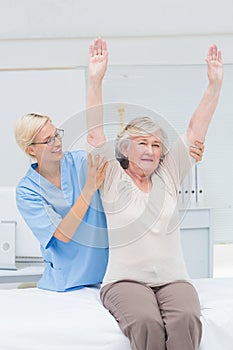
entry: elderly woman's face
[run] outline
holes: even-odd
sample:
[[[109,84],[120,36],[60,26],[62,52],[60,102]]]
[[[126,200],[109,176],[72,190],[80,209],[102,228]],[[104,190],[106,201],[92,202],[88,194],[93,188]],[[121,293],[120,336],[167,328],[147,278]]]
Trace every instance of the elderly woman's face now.
[[[127,154],[129,162],[129,166],[133,171],[138,173],[138,175],[147,176],[152,174],[158,166],[161,157],[162,149],[162,145],[159,136],[155,135],[148,135],[142,136],[133,137],[128,150]]]

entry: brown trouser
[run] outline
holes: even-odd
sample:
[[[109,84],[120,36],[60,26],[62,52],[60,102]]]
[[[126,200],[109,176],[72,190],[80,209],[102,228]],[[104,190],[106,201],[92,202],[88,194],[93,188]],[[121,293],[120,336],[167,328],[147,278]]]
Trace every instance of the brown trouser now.
[[[198,296],[194,287],[189,282],[177,282],[158,287],[149,287],[141,283],[127,280],[124,280],[104,286],[101,290],[101,299],[104,305],[115,318],[124,334],[129,338],[132,350],[198,350],[201,338],[202,328],[200,318],[200,306]]]

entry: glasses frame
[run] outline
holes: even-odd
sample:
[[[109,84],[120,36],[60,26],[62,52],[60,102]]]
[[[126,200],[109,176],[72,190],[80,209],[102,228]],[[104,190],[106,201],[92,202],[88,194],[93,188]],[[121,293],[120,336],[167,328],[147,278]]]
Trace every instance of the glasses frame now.
[[[64,136],[64,129],[61,129],[57,128],[56,131],[55,135],[51,137],[46,141],[42,142],[33,142],[28,146],[33,145],[42,144],[46,144],[47,146],[51,146],[55,144],[56,139],[60,139],[61,140]]]

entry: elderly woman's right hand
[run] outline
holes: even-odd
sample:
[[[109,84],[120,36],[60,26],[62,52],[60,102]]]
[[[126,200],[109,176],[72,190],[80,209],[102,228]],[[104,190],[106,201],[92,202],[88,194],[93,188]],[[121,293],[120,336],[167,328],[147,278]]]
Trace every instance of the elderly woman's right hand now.
[[[107,68],[108,58],[108,52],[107,50],[106,41],[101,38],[97,38],[96,40],[95,38],[93,45],[90,45],[89,50],[88,75],[89,73],[89,82],[100,83],[101,83],[104,76]]]

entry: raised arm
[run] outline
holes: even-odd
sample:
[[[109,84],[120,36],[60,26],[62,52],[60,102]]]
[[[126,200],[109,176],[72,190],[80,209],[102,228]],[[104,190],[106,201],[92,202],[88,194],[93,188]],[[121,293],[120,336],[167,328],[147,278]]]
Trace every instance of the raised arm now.
[[[222,84],[223,76],[223,68],[221,52],[218,50],[216,45],[212,45],[208,50],[208,54],[206,59],[207,65],[207,70],[209,83],[205,92],[201,100],[190,121],[187,132],[188,137],[191,143],[193,143],[197,140],[201,142],[204,142],[208,127],[211,120],[215,111],[219,97]]]
[[[94,40],[94,44],[90,46],[89,51],[88,74],[88,83],[87,106],[87,118],[88,138],[87,136],[88,143],[95,147],[101,146],[105,142],[105,138],[103,126],[103,113],[102,90],[102,81],[104,77],[107,68],[108,58],[108,54],[105,40],[99,38]]]

